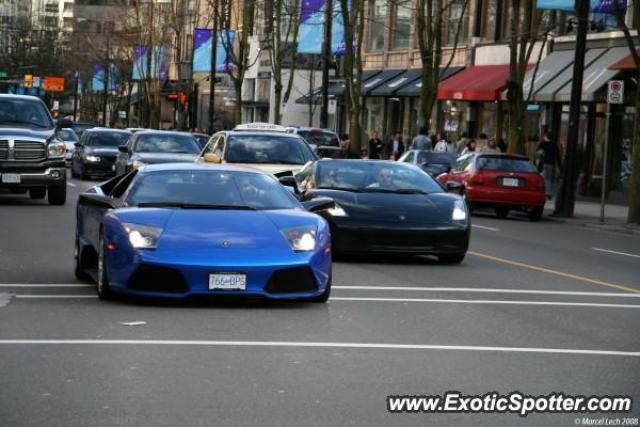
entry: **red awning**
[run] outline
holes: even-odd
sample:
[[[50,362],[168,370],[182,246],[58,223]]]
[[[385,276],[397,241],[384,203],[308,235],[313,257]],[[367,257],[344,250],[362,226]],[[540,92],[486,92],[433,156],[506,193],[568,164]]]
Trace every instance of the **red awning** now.
[[[610,66],[609,69],[616,70],[634,70],[636,67],[635,62],[631,54],[628,55],[628,56]],[[637,51],[640,53],[640,50]]]
[[[509,65],[484,65],[482,66],[474,66],[468,67],[439,84],[437,100],[484,101],[495,101],[500,99],[501,92],[506,89],[509,76]]]

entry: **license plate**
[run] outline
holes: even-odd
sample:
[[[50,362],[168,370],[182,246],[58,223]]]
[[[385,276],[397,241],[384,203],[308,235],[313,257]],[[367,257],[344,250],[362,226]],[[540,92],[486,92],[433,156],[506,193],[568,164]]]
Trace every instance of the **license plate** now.
[[[246,290],[246,274],[240,273],[217,273],[209,275],[209,290],[238,290],[242,291]]]
[[[2,174],[2,183],[6,183],[19,184],[21,181],[21,176],[18,174]]]
[[[503,186],[512,187],[519,187],[519,180],[516,178],[503,178],[502,180],[502,184]]]

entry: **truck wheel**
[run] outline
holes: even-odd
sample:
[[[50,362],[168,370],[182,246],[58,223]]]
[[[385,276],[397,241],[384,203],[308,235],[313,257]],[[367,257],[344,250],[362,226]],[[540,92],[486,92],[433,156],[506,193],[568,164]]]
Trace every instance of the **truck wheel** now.
[[[46,188],[42,187],[36,187],[38,188],[33,188],[29,189],[29,195],[31,199],[36,200],[42,199],[45,197],[46,193]]]
[[[49,187],[48,192],[48,201],[50,205],[64,205],[66,201],[66,181],[63,185],[59,185],[54,187]]]

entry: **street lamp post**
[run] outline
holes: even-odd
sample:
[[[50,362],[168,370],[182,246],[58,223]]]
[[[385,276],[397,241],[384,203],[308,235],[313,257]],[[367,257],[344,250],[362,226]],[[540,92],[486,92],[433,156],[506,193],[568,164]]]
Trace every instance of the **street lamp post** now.
[[[208,133],[212,135],[214,130],[215,88],[216,62],[217,50],[218,17],[218,0],[214,0],[213,5],[213,27],[211,41],[212,44],[211,49],[211,68],[209,78],[209,100],[208,123]]]
[[[75,70],[74,77],[74,94],[73,115],[73,121],[76,122],[78,121],[77,115],[78,107],[78,102],[79,80],[79,72]]]
[[[108,121],[107,123],[108,100],[109,87],[110,61],[110,36],[111,35],[107,34],[106,59],[105,63],[105,67],[104,74],[105,72],[104,85],[104,93],[103,116],[103,126],[107,128]]]
[[[333,0],[325,0],[324,33],[322,53],[323,60],[322,61],[323,66],[322,71],[322,90],[320,120],[320,128],[328,128],[328,101],[329,72],[329,68],[332,57],[331,46],[332,48],[332,30]]]

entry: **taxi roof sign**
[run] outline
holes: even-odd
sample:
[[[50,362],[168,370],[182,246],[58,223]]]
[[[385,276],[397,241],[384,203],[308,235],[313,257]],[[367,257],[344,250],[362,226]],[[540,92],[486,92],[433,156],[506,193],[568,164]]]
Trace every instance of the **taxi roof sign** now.
[[[283,126],[269,123],[256,122],[254,123],[249,123],[237,125],[234,129],[236,131],[261,131],[282,132],[286,132],[287,128]]]

